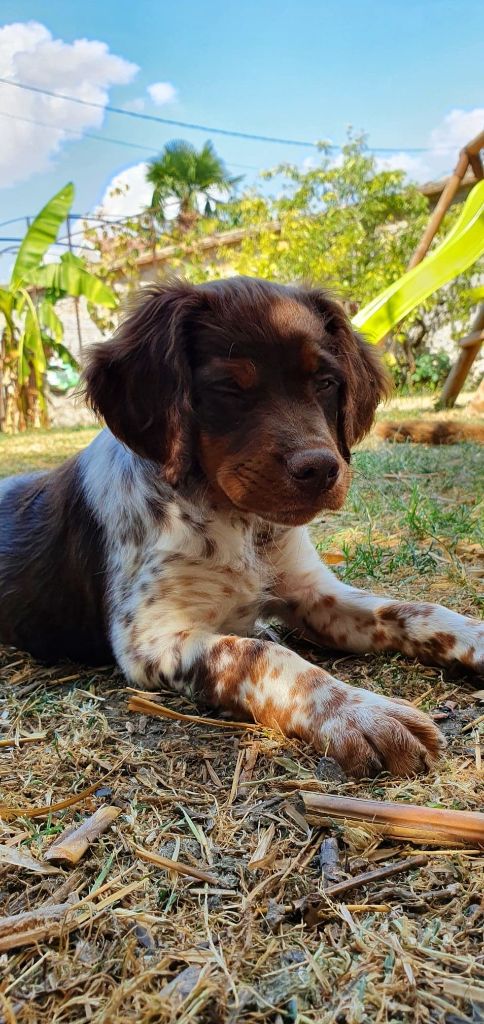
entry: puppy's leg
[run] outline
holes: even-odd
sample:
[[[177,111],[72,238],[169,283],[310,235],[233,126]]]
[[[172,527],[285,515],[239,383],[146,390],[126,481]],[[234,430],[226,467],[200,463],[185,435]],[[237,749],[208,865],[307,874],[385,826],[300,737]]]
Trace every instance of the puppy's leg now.
[[[305,530],[293,530],[288,533],[277,555],[278,581],[277,594],[286,603],[289,621],[316,635],[321,642],[334,647],[355,652],[394,650],[422,660],[444,665],[457,662],[478,673],[484,672],[484,625],[477,620],[465,617],[441,606],[429,603],[400,602],[367,592],[341,583],[319,559]]]
[[[136,620],[133,633],[135,643],[122,643],[118,632],[118,661],[131,683],[152,689],[165,685],[239,717],[251,716],[257,721],[286,735],[299,737],[316,748],[335,757],[346,770],[357,775],[368,775],[386,769],[398,774],[408,774],[426,768],[438,754],[443,744],[441,735],[427,716],[408,705],[351,687],[305,661],[295,653],[277,644],[230,635],[214,635],[202,629],[187,628],[155,635],[149,631],[136,629]],[[156,609],[158,622],[163,624],[163,606]]]

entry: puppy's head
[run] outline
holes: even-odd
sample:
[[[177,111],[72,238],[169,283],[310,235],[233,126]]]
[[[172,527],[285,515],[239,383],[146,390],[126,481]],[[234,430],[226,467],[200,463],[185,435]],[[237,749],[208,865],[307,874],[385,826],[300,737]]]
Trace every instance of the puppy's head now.
[[[387,388],[387,380],[376,353],[354,333],[341,307],[323,292],[286,287],[255,279],[235,278],[198,286],[175,282],[142,292],[137,306],[111,341],[95,347],[85,374],[88,400],[116,436],[137,453],[158,463],[168,482],[176,486],[190,474],[204,475],[218,501],[277,523],[296,525],[310,520],[319,510],[341,508],[349,485],[350,448],[370,429],[376,407]]]

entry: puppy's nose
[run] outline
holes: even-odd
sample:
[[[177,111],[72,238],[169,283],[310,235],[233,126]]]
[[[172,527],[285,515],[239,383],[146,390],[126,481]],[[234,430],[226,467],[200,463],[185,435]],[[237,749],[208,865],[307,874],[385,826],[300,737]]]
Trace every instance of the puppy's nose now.
[[[293,453],[287,459],[287,467],[290,474],[295,480],[316,490],[328,490],[334,485],[339,473],[339,463],[337,459],[330,451],[322,449],[310,449]]]

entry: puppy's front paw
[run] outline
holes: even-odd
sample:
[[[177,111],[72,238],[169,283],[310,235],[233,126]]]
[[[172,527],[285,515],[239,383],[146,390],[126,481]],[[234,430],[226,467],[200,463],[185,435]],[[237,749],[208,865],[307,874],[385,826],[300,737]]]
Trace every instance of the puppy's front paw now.
[[[317,746],[335,758],[349,774],[360,777],[372,776],[386,770],[396,775],[405,776],[428,770],[445,748],[445,739],[429,717],[404,701],[386,698],[368,691],[338,683],[332,686],[332,697],[328,700],[327,686],[321,694],[322,703],[315,698],[315,730]]]

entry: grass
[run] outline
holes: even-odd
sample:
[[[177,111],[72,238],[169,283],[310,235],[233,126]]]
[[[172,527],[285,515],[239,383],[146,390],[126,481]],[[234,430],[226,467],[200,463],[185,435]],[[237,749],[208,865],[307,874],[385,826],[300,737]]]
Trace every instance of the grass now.
[[[360,450],[354,457],[354,480],[344,510],[333,517],[323,517],[312,529],[321,554],[341,551],[344,558],[343,578],[363,586],[384,585],[394,590],[404,587],[408,595],[418,597],[423,577],[435,600],[445,600],[471,614],[477,613],[482,599],[482,561],[484,554],[484,455],[481,446],[470,444],[436,447],[406,444],[380,444],[372,449]]]
[[[474,810],[483,807],[483,777],[476,767],[471,735],[461,729],[484,712],[467,679],[393,655],[345,657],[305,646],[304,655],[348,681],[411,700],[437,715],[449,738],[448,753],[433,773],[420,779],[330,780],[325,761],[303,745],[278,736],[226,730],[128,713],[123,678],[111,667],[91,670],[70,664],[47,669],[15,650],[0,647],[0,735],[13,739],[33,733],[46,734],[39,742],[0,749],[0,802],[24,812],[0,822],[0,848],[41,858],[54,838],[106,802],[123,810],[111,827],[96,839],[77,867],[62,867],[56,875],[35,874],[0,857],[0,905],[5,916],[80,897],[88,913],[77,924],[0,955],[0,1022],[7,1024],[264,1024],[470,1024],[481,1019],[484,983],[481,906],[484,856],[457,850],[430,852],[427,867],[358,889],[342,904],[326,899],[318,853],[327,831],[307,831],[297,795],[298,786],[310,785],[323,791]],[[346,580],[400,597],[439,600],[469,614],[478,614],[483,588],[482,494],[484,479],[482,450],[470,444],[439,448],[386,444],[370,437],[355,457],[354,482],[344,511],[315,522],[311,530],[322,554]],[[0,438],[0,475],[54,465],[89,442],[95,432],[85,429]],[[342,878],[419,851],[403,842],[380,841],[367,831],[339,825],[330,830],[339,847],[338,877]],[[202,883],[140,860],[135,847],[205,870],[217,884]],[[317,929],[308,923],[298,901],[316,896],[326,909]],[[92,787],[94,793],[64,809],[30,817],[31,812]],[[174,694],[163,693],[163,702],[179,712],[197,713],[194,705]],[[270,829],[275,832],[259,869],[247,866]]]
[[[31,432],[10,436],[0,433],[0,477],[36,470],[51,469],[89,444],[99,430],[88,426],[70,429],[35,430]]]

